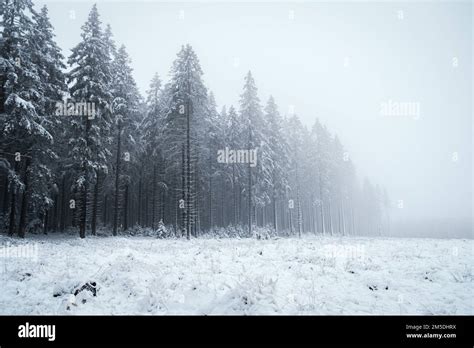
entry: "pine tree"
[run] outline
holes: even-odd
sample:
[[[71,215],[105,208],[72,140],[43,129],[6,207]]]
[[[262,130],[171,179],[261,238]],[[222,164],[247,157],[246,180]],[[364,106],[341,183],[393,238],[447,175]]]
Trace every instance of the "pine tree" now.
[[[105,170],[110,153],[103,143],[102,134],[111,130],[111,124],[109,108],[111,97],[109,86],[111,76],[110,69],[110,56],[104,38],[96,5],[91,8],[87,22],[82,27],[82,41],[72,49],[72,53],[67,62],[72,68],[68,75],[72,100],[76,103],[92,103],[95,110],[94,114],[78,115],[72,118],[73,134],[70,142],[71,148],[69,157],[75,163],[80,174],[76,180],[76,185],[80,193],[80,206],[81,212],[80,225],[80,237],[85,238],[87,221],[88,195],[89,183],[94,181],[94,176],[98,171]]]
[[[33,145],[31,151],[32,155],[30,171],[36,174],[31,177],[31,219],[43,219],[44,231],[47,231],[47,214],[53,205],[54,199],[57,195],[56,174],[60,169],[59,156],[63,153],[62,148],[65,144],[61,139],[64,123],[64,116],[56,115],[57,107],[67,93],[67,86],[65,80],[63,57],[59,48],[54,40],[53,28],[49,20],[47,9],[45,5],[39,13],[33,13],[34,25],[33,40],[34,48],[32,58],[38,70],[41,84],[41,100],[36,104],[36,109],[40,116],[42,125],[51,135],[51,141],[38,141]],[[27,202],[28,196],[24,195],[26,210],[30,202]]]
[[[266,188],[269,192],[272,204],[273,226],[275,232],[278,232],[277,220],[278,222],[277,209],[277,200],[285,194],[288,184],[287,174],[289,169],[289,149],[286,137],[285,138],[283,127],[283,120],[278,111],[277,105],[271,95],[265,108],[265,124],[264,133],[265,139],[262,151],[265,170]]]
[[[328,221],[330,221],[327,216],[328,210],[325,206],[329,206],[330,164],[330,135],[325,127],[317,119],[312,129],[312,134],[315,140],[316,148],[316,156],[317,176],[319,196],[318,204],[320,209],[320,216],[322,233],[325,234],[328,228]]]
[[[147,107],[146,115],[142,121],[140,128],[142,131],[142,137],[144,144],[142,156],[150,160],[142,165],[142,174],[140,174],[140,181],[139,185],[142,185],[143,181],[149,179],[147,182],[151,181],[152,201],[152,209],[151,226],[155,229],[155,224],[157,212],[157,190],[163,187],[164,183],[158,180],[159,171],[163,172],[164,163],[161,149],[163,144],[162,141],[162,132],[165,108],[165,97],[161,81],[157,73],[150,82],[150,87],[147,93],[147,99],[146,103]]]
[[[246,74],[243,92],[240,98],[240,116],[246,127],[246,148],[249,152],[258,148],[263,140],[263,126],[264,124],[260,101],[257,94],[257,87],[250,71]],[[258,177],[259,172],[258,167],[253,171],[250,161],[247,165],[247,173],[248,181],[247,188],[248,210],[248,231],[249,235],[252,235],[253,208],[256,200],[254,189],[255,178]]]
[[[221,127],[219,117],[215,100],[214,95],[211,91],[209,94],[208,105],[209,110],[207,122],[207,152],[208,164],[205,169],[208,180],[208,202],[209,228],[212,229],[215,225],[216,221],[214,214],[214,196],[217,196],[216,183],[218,181],[219,177],[218,167],[216,166],[217,152],[222,143],[221,134]]]
[[[335,135],[332,143],[333,161],[333,186],[334,197],[338,214],[338,231],[344,235],[346,234],[346,206],[348,197],[347,180],[346,176],[348,175],[346,165],[347,158],[346,158],[344,149],[337,135]]]
[[[113,99],[111,105],[111,109],[116,127],[115,131],[116,143],[115,187],[114,219],[113,228],[113,234],[117,235],[119,212],[121,206],[120,197],[121,183],[125,187],[125,202],[129,202],[127,193],[130,177],[122,174],[122,165],[130,161],[131,150],[134,146],[135,140],[134,135],[134,131],[137,124],[136,119],[136,114],[138,113],[139,95],[136,85],[132,75],[132,70],[130,66],[130,59],[123,44],[118,51],[112,66],[112,83],[113,87],[112,91]],[[127,217],[127,207],[125,206],[123,210],[125,220]],[[124,223],[124,230],[128,224]],[[123,151],[124,148],[129,151]]]
[[[9,233],[13,234],[16,221],[17,197],[18,193],[22,194],[18,232],[19,236],[24,237],[30,208],[34,208],[30,219],[38,218],[38,214],[44,215],[45,211],[51,204],[49,192],[51,188],[51,170],[46,161],[55,159],[56,155],[52,149],[54,121],[52,114],[55,104],[65,89],[62,72],[61,54],[53,39],[52,29],[44,7],[39,15],[33,8],[30,0],[2,1],[0,12],[2,30],[0,68],[0,123],[5,138],[1,143],[2,153],[7,155],[18,154],[14,159],[10,157],[9,185],[11,194]],[[36,177],[30,176],[33,171]],[[33,200],[32,206],[30,200],[31,196]]]
[[[288,119],[288,128],[287,130],[288,142],[291,155],[289,160],[290,162],[290,196],[294,203],[294,207],[296,208],[296,222],[298,234],[301,237],[303,223],[302,218],[301,195],[301,187],[302,167],[301,165],[303,161],[303,141],[306,137],[305,130],[297,116],[294,115]],[[293,220],[292,215],[292,210],[290,210],[290,219]],[[291,225],[289,229],[293,229]]]
[[[196,168],[204,142],[206,121],[208,114],[208,103],[207,90],[201,79],[203,73],[198,59],[190,44],[182,47],[171,69],[171,80],[165,89],[166,101],[163,135],[166,144],[165,155],[174,160],[175,174],[179,173],[177,169],[181,166],[182,199],[184,203],[182,223],[183,230],[188,239],[191,234],[191,229],[195,229],[195,224],[197,215],[196,202]],[[180,158],[182,159],[181,163],[177,162]],[[184,156],[179,156],[180,152]]]
[[[229,107],[227,126],[225,132],[226,143],[231,149],[235,150],[244,149],[243,137],[244,127],[239,115],[233,106]],[[243,167],[234,161],[231,165],[231,181],[233,190],[232,191],[232,206],[233,224],[236,225],[241,223],[241,213],[240,198],[242,194],[242,189],[245,171]]]

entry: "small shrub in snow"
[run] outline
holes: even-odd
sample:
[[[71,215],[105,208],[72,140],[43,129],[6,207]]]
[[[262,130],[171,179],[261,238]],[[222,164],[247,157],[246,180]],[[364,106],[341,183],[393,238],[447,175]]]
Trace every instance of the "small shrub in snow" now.
[[[270,226],[263,227],[253,226],[251,235],[249,234],[248,227],[245,226],[229,225],[226,227],[215,227],[204,233],[200,236],[211,238],[254,238],[259,240],[263,239],[265,240],[279,237]]]
[[[26,228],[27,229],[27,233],[35,234],[39,234],[43,233],[44,226],[43,225],[43,221],[37,218],[36,218],[31,221],[28,224]]]
[[[156,229],[149,227],[144,227],[137,225],[134,226],[128,230],[121,233],[126,235],[135,236],[153,237],[162,238],[175,238],[176,236],[175,231],[172,225],[166,226],[161,219]]]
[[[254,226],[253,229],[253,238],[260,240],[266,240],[271,239],[277,237],[277,235],[273,229],[267,226],[265,227],[258,227]]]
[[[156,232],[158,238],[166,238],[170,237],[170,235],[167,229],[162,220],[161,219],[158,223],[158,226]]]

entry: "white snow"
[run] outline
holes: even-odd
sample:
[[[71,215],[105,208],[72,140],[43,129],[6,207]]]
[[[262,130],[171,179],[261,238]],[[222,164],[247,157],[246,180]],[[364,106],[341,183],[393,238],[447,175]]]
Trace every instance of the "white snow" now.
[[[247,239],[221,239],[167,240],[148,237],[89,237],[83,241],[75,236],[31,236],[23,241],[0,236],[0,314],[468,314],[473,315],[473,240],[413,239],[305,236],[301,239],[295,238],[263,240]],[[74,296],[74,290],[87,282],[97,282],[97,297],[86,290]]]

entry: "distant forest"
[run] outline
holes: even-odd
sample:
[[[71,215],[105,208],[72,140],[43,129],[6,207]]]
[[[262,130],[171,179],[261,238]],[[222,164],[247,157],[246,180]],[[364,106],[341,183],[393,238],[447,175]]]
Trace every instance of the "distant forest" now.
[[[127,234],[142,228],[154,231],[161,237],[197,237],[201,235],[256,237],[299,235],[303,233],[352,235],[377,235],[389,233],[389,199],[384,189],[366,179],[358,180],[353,163],[337,136],[333,136],[317,118],[309,128],[302,124],[297,116],[281,114],[273,97],[263,102],[259,99],[257,85],[250,71],[243,78],[243,87],[238,106],[228,105],[218,109],[213,94],[206,86],[198,57],[190,45],[183,45],[171,67],[169,80],[164,81],[156,74],[150,73],[151,84],[144,98],[138,90],[125,46],[116,44],[109,25],[103,27],[96,5],[92,8],[82,28],[81,39],[66,59],[56,43],[47,8],[35,9],[30,0],[2,0],[0,7],[0,232],[23,237],[29,233],[63,232],[75,229],[81,238],[99,233]]]

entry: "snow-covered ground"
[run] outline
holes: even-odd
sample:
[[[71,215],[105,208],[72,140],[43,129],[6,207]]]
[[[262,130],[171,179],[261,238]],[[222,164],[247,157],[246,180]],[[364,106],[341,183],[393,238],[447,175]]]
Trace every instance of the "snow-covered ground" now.
[[[473,240],[461,240],[315,237],[293,238],[265,240],[245,239],[225,239],[165,240],[148,237],[92,237],[82,240],[74,236],[55,236],[49,235],[22,240],[0,237],[0,314],[448,314],[473,314]],[[73,296],[74,291],[88,282],[96,282],[97,295],[86,289]]]

